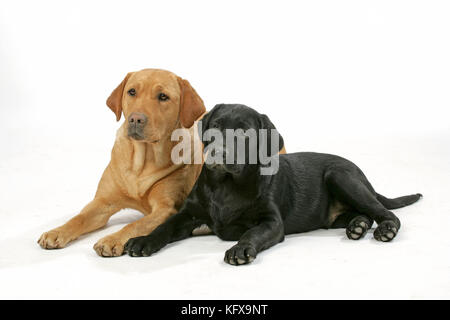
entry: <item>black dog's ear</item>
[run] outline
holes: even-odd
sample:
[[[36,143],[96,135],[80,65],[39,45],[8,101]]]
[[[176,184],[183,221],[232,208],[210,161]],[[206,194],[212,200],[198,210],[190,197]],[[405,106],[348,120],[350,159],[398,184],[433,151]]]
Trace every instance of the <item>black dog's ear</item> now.
[[[216,105],[216,106],[204,115],[203,117],[199,122],[200,125],[198,127],[198,133],[201,141],[202,140],[203,142],[203,133],[210,128],[209,127],[210,120],[215,112],[218,108],[221,105]]]
[[[209,111],[199,120],[197,128],[198,132],[197,132],[200,139],[200,141],[204,142],[203,141],[203,135],[206,130],[207,130],[209,123],[209,119],[211,115],[211,111]]]
[[[284,148],[284,142],[283,137],[279,133],[276,128],[275,126],[270,120],[267,115],[261,113],[260,118],[260,129],[267,129],[267,139],[266,143],[267,149],[267,156],[272,156],[276,154]],[[278,136],[279,143],[278,148],[278,150],[271,150],[271,141],[272,137],[271,130],[275,130],[276,135],[274,136]]]

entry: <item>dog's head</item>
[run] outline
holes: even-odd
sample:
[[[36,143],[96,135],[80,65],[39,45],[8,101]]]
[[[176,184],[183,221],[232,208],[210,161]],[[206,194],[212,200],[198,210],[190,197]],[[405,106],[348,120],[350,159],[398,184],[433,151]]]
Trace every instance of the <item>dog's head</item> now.
[[[170,137],[173,130],[181,126],[187,128],[191,127],[196,119],[206,111],[202,100],[186,79],[182,79],[169,71],[154,69],[145,69],[140,71],[128,73],[123,80],[111,94],[106,102],[108,106],[115,114],[118,122],[123,114],[127,122],[128,137],[132,139],[150,143],[155,143],[166,137]]]
[[[219,104],[204,116],[199,127],[201,138],[204,144],[205,156],[205,164],[208,169],[214,170],[225,171],[237,175],[243,174],[247,169],[254,169],[261,165],[268,165],[268,159],[277,154],[284,148],[284,142],[282,136],[279,134],[274,125],[266,115],[259,113],[253,109],[244,105],[238,104]]]

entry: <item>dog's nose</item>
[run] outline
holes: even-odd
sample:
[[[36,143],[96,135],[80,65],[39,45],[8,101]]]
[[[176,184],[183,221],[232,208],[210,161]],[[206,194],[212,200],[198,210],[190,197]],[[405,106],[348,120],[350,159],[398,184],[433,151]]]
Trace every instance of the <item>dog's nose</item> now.
[[[224,160],[225,160],[228,154],[228,152],[227,150],[220,147],[217,147],[212,149],[210,154],[213,158],[214,157],[217,155],[222,156]]]
[[[128,120],[129,124],[133,125],[137,127],[144,127],[146,124],[148,119],[146,115],[142,113],[133,112],[129,117]]]

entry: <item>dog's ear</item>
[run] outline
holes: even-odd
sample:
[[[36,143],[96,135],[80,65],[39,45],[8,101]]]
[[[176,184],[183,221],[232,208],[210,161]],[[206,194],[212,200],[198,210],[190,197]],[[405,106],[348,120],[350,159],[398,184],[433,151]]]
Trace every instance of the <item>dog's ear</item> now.
[[[218,108],[222,106],[222,104],[218,104],[216,105],[202,117],[201,122],[202,122],[202,126],[203,130],[205,130],[209,129],[210,118],[211,118],[214,113],[215,113]]]
[[[260,129],[267,129],[267,139],[266,143],[267,149],[267,156],[273,156],[283,149],[284,147],[284,142],[283,137],[279,133],[276,128],[275,126],[268,117],[267,115],[263,114],[261,114],[259,119],[260,121]],[[278,150],[273,150],[272,152],[271,148],[272,130],[275,130],[275,136],[278,136],[279,144],[278,146]]]
[[[204,115],[200,121],[201,125],[198,126],[198,133],[200,138],[204,143],[203,138],[203,133],[210,128],[209,127],[210,120],[212,116],[218,108],[221,105],[216,105],[209,111]]]
[[[119,121],[121,117],[122,111],[122,99],[124,88],[129,78],[132,74],[133,73],[128,73],[124,79],[110,95],[108,98],[106,103],[109,108],[114,112],[116,116],[116,120]]]
[[[180,122],[184,128],[189,128],[193,126],[194,121],[200,117],[206,110],[203,101],[188,81],[179,77],[177,78],[180,88]]]

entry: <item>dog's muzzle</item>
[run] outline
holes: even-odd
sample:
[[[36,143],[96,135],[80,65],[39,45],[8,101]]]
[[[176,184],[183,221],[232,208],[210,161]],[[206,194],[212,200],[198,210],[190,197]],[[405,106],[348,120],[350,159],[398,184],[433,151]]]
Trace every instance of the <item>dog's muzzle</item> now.
[[[128,136],[136,140],[143,140],[145,137],[144,131],[146,124],[147,126],[148,119],[146,115],[142,113],[133,112],[129,117],[128,120]]]

